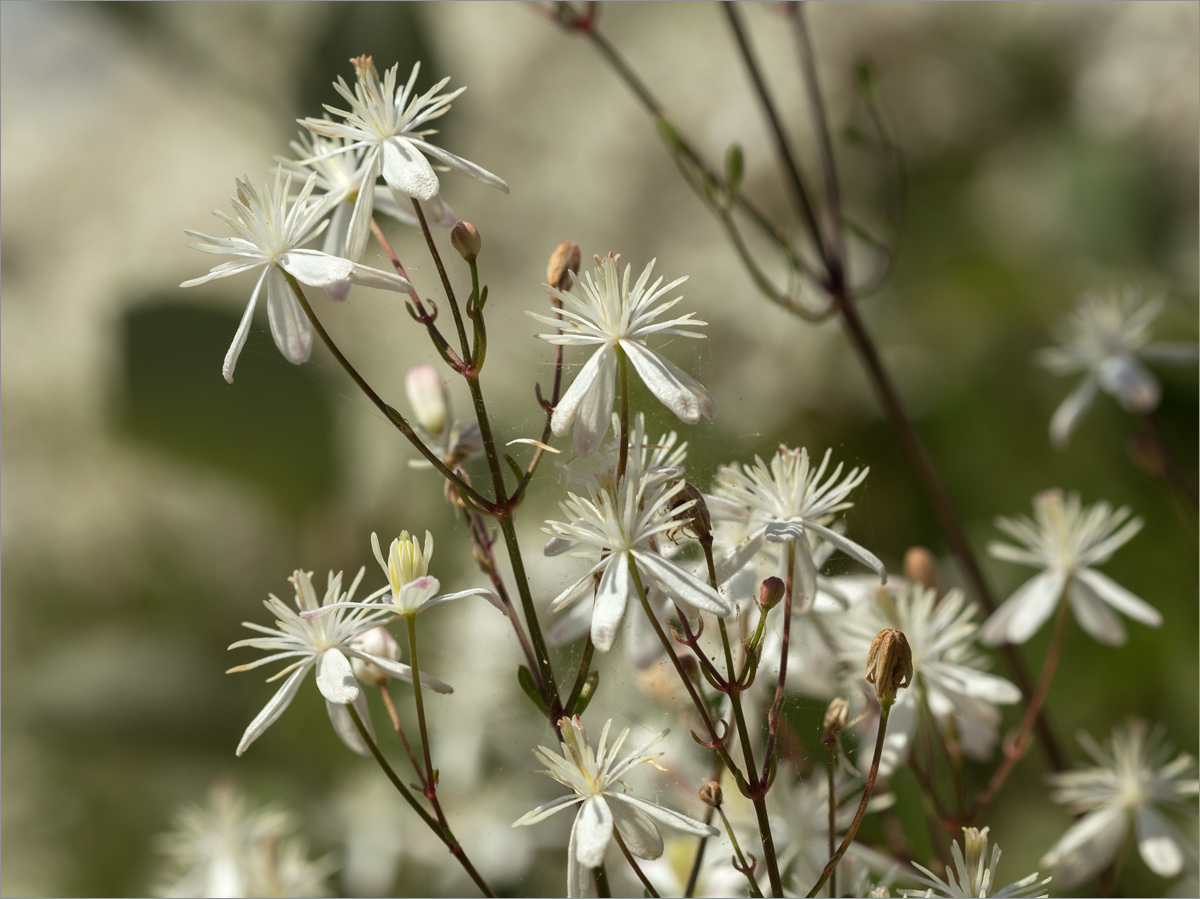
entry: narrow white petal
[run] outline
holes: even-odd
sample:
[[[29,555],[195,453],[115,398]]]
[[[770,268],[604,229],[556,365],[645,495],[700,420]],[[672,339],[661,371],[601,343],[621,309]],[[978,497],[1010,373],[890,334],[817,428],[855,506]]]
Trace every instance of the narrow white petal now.
[[[236,750],[238,756],[242,755],[251,743],[259,737],[286,709],[298,691],[299,685],[312,667],[313,662],[309,661],[298,668],[289,676],[247,728]]]
[[[326,230],[322,244],[322,251],[333,256],[343,257],[347,255],[347,239],[354,208],[354,204],[344,201],[337,204],[331,213],[329,226]]]
[[[1148,804],[1143,804],[1138,806],[1135,816],[1135,830],[1139,853],[1149,868],[1161,877],[1171,878],[1179,874],[1183,867],[1184,857],[1181,847],[1181,837],[1169,821]]]
[[[980,629],[981,642],[992,645],[1004,642],[1023,643],[1033,635],[1055,609],[1063,591],[1065,578],[1062,573],[1054,571],[1044,571],[1029,580],[998,608]]]
[[[1075,577],[1090,588],[1105,602],[1118,611],[1133,619],[1153,627],[1161,626],[1163,620],[1161,614],[1153,607],[1100,572],[1087,568],[1077,571]]]
[[[1050,425],[1050,435],[1052,443],[1058,449],[1064,448],[1083,414],[1094,400],[1098,387],[1098,381],[1090,373],[1059,405],[1052,417]]]
[[[486,599],[503,614],[507,615],[507,610],[500,598],[491,590],[484,588],[473,588],[468,590],[437,596],[423,604],[423,608],[428,608],[437,604],[470,596],[481,596]]]
[[[429,201],[439,193],[440,185],[437,176],[430,164],[414,143],[405,138],[397,136],[389,139],[383,144],[382,157],[382,175],[389,186],[403,194],[424,201]]]
[[[690,817],[663,807],[629,793],[614,794],[609,798],[637,809],[658,824],[686,833],[699,836],[716,836],[720,832],[714,827],[697,821]]]
[[[412,683],[413,679],[412,670],[408,665],[366,652],[359,650],[348,650],[348,655],[369,662],[384,671],[390,676]],[[423,672],[421,672],[421,684],[439,693],[448,694],[453,692],[453,688],[449,685]]]
[[[316,659],[316,672],[318,688],[324,697],[331,702],[343,704],[353,702],[359,694],[360,690],[349,661],[338,648],[330,648],[319,654]]]
[[[644,550],[632,550],[631,554],[637,562],[640,571],[668,595],[696,609],[709,611],[724,617],[732,613],[732,605],[707,583],[697,578],[676,564],[654,553]]]
[[[696,380],[663,357],[634,340],[621,340],[620,344],[640,377],[653,394],[682,421],[689,424],[695,424],[701,416],[712,420],[716,414],[716,404],[710,393]]]
[[[363,179],[355,202],[348,229],[345,256],[356,262],[362,259],[370,234],[370,226],[373,214],[374,186],[380,173],[380,153],[378,148],[372,148],[368,153]]]
[[[574,828],[575,856],[579,863],[590,869],[601,865],[612,834],[613,818],[608,805],[603,796],[591,796],[584,801],[577,816]]]
[[[1054,868],[1054,881],[1060,890],[1067,890],[1089,879],[1112,861],[1125,838],[1127,830],[1127,813],[1123,807],[1107,806],[1088,813],[1068,831],[1042,859],[1040,865]]]
[[[232,343],[225,357],[222,368],[222,373],[227,383],[233,384],[235,366],[248,337],[254,311],[259,294],[269,270],[264,270],[256,284],[239,324]]]
[[[267,303],[268,319],[272,335],[279,350],[290,363],[301,364],[307,361],[311,356],[313,337],[312,326],[279,268],[273,265],[267,273]]]
[[[887,575],[886,568],[878,558],[859,544],[832,530],[813,522],[808,522],[807,527],[845,554],[871,568],[879,575],[882,583],[886,583]]]
[[[555,408],[551,421],[553,433],[557,436],[564,436],[570,428],[581,405],[602,372],[607,372],[610,380],[615,376],[615,361],[613,349],[607,345],[597,350],[584,365],[565,394],[560,399]]]
[[[348,259],[329,255],[313,250],[295,250],[279,258],[279,264],[302,283],[313,286],[328,288],[353,283],[375,288],[407,293],[412,291],[412,284],[402,276],[353,262]],[[338,293],[338,299],[344,299],[344,293]]]
[[[626,803],[627,795],[614,791],[609,794],[610,806],[614,819],[614,825],[632,854],[641,859],[658,859],[663,853],[663,839],[653,820],[632,803]]]
[[[580,826],[580,820],[577,814],[571,829],[567,851],[568,875],[567,893],[568,899],[581,899],[588,895],[588,887],[592,877],[590,868],[581,864],[577,858],[577,836]]]
[[[1117,398],[1126,410],[1143,413],[1153,411],[1159,403],[1161,392],[1157,378],[1130,356],[1122,355],[1104,360],[1097,373],[1098,381],[1103,389]]]
[[[799,599],[801,608],[814,600],[817,593],[817,570],[807,538],[803,537],[794,542],[795,572],[795,586],[799,589],[800,595]]]
[[[575,795],[567,795],[540,806],[525,814],[511,825],[512,827],[525,826],[539,823],[558,812],[582,801],[582,797]]]
[[[336,703],[326,700],[327,711],[336,734],[347,747],[357,754],[366,757],[371,755],[370,748],[363,739],[352,719],[346,705]],[[370,716],[365,694],[361,691],[352,703],[372,740],[377,740]]]
[[[594,645],[602,653],[611,649],[633,588],[629,567],[629,557],[627,553],[615,553],[609,557],[597,591],[592,611],[591,634]]]
[[[418,145],[423,151],[449,166],[483,183],[501,190],[505,193],[509,193],[509,187],[505,181],[482,167],[445,150],[421,140],[413,139],[413,143]]]
[[[590,458],[597,450],[608,429],[611,420],[615,393],[617,361],[615,352],[605,346],[592,357],[599,357],[600,365],[590,387],[581,399],[574,426],[573,445],[579,458]]]
[[[1118,617],[1086,584],[1074,578],[1066,590],[1074,617],[1084,631],[1099,643],[1112,646],[1122,646],[1126,640],[1125,630]]]

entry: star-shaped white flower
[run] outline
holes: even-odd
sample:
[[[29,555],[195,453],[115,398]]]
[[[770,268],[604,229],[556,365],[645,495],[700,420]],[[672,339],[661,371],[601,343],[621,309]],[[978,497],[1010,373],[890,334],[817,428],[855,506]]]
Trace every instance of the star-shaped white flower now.
[[[564,304],[560,318],[530,313],[538,321],[558,328],[563,332],[537,335],[553,344],[595,347],[595,351],[556,406],[550,423],[554,434],[561,437],[574,425],[574,449],[581,458],[592,457],[608,429],[615,396],[619,352],[624,353],[643,382],[660,401],[685,423],[695,424],[701,416],[711,419],[716,415],[715,400],[701,384],[644,343],[652,334],[671,334],[698,339],[705,335],[689,330],[707,324],[693,318],[695,312],[663,321],[657,319],[682,300],[682,296],[663,302],[663,297],[687,278],[679,278],[663,286],[661,277],[650,285],[654,259],[630,288],[631,266],[626,266],[622,279],[619,269],[620,258],[611,254],[603,259],[596,257],[596,272],[584,273],[578,284],[582,292],[562,291],[548,284],[543,287]]]
[[[983,899],[988,896],[994,899],[1020,899],[1024,897],[1043,899],[1048,896],[1046,888],[1052,879],[1049,877],[1039,879],[1037,872],[1000,888],[995,885],[995,872],[1002,853],[997,845],[993,844],[990,857],[988,853],[988,828],[963,827],[962,849],[956,841],[952,843],[953,867],[947,867],[945,879],[939,878],[921,864],[913,863],[925,876],[920,879],[928,886],[926,890],[900,890],[899,895],[903,897],[946,897],[950,899]]]
[[[567,896],[580,897],[587,895],[591,869],[601,866],[615,828],[632,854],[642,859],[656,859],[663,853],[663,839],[658,828],[664,826],[695,836],[718,836],[718,829],[633,795],[620,779],[637,764],[653,762],[661,753],[646,753],[668,733],[664,730],[643,746],[617,761],[617,756],[629,733],[628,727],[622,731],[609,748],[607,742],[612,720],[605,723],[596,751],[589,745],[581,720],[577,717],[559,719],[562,741],[559,754],[546,747],[538,747],[535,753],[548,767],[545,773],[574,792],[537,808],[515,821],[513,827],[535,824],[566,808],[580,804],[569,838]]]
[[[843,477],[841,463],[826,477],[832,450],[827,451],[820,465],[813,470],[806,448],[795,450],[782,446],[769,465],[756,456],[754,465],[726,466],[719,471],[709,507],[714,520],[720,518],[742,522],[749,528],[749,536],[735,552],[748,562],[766,542],[794,544],[796,579],[805,602],[811,604],[817,593],[817,567],[809,537],[810,533],[875,571],[884,583],[888,577],[883,563],[865,548],[830,527],[836,514],[853,506],[847,496],[866,479],[869,469],[854,468]]]
[[[370,724],[365,699],[351,669],[351,657],[373,664],[390,676],[412,682],[411,667],[362,650],[354,640],[359,634],[376,626],[392,609],[378,603],[357,604],[350,602],[366,568],[361,569],[346,593],[341,592],[341,573],[330,575],[324,600],[318,600],[310,572],[296,571],[290,579],[295,589],[295,611],[273,594],[263,604],[277,616],[274,629],[245,621],[242,625],[263,635],[235,642],[229,648],[251,647],[269,652],[268,657],[229,669],[228,673],[247,671],[285,658],[294,660],[270,678],[269,682],[288,675],[286,680],[248,727],[236,751],[239,756],[287,709],[307,674],[315,668],[317,682],[336,732],[346,745],[363,756],[370,754],[345,707],[352,702],[364,723]],[[422,684],[438,692],[453,692],[449,685],[422,673]],[[304,613],[326,609],[328,614],[308,618]]]
[[[1089,294],[1081,297],[1062,332],[1060,346],[1043,349],[1035,357],[1039,364],[1060,375],[1084,372],[1084,378],[1059,405],[1051,420],[1050,435],[1055,447],[1064,447],[1076,426],[1093,401],[1098,390],[1103,390],[1116,398],[1124,409],[1145,414],[1158,406],[1161,391],[1157,380],[1142,362],[1172,365],[1196,364],[1198,349],[1195,343],[1150,343],[1150,323],[1162,312],[1163,302],[1157,299],[1143,302],[1139,291],[1131,290],[1119,296],[1101,297]]]
[[[1115,731],[1102,748],[1089,734],[1079,734],[1080,743],[1098,766],[1050,775],[1053,801],[1064,803],[1072,814],[1083,815],[1045,856],[1041,864],[1054,867],[1056,881],[1067,890],[1093,877],[1118,855],[1132,826],[1138,849],[1143,861],[1156,874],[1170,879],[1186,869],[1196,872],[1195,842],[1185,838],[1162,811],[1181,808],[1200,791],[1194,758],[1184,753],[1169,761],[1173,749],[1164,742],[1162,727],[1151,730],[1145,721],[1134,719]]]
[[[508,184],[492,173],[425,140],[437,131],[421,127],[449,111],[452,102],[466,87],[438,96],[450,79],[446,77],[423,95],[412,96],[420,65],[414,64],[408,83],[397,89],[398,64],[389,69],[381,82],[371,56],[352,59],[358,77],[353,92],[340,75],[334,87],[350,106],[348,111],[325,105],[327,111],[345,120],[333,123],[327,118],[306,118],[298,121],[314,133],[344,140],[344,146],[327,151],[328,155],[363,149],[362,180],[348,226],[347,255],[358,260],[365,248],[375,200],[374,186],[380,174],[396,195],[432,202],[440,193],[440,182],[426,155],[485,184],[508,192]]]
[[[635,460],[619,487],[593,489],[585,499],[571,492],[562,507],[568,521],[548,521],[546,531],[552,537],[550,554],[562,553],[599,560],[580,578],[549,603],[552,612],[593,594],[590,632],[595,647],[604,652],[610,650],[630,599],[637,600],[631,566],[635,566],[641,578],[676,600],[697,609],[727,617],[732,611],[731,604],[707,583],[652,549],[650,540],[688,523],[687,512],[694,500],[670,509],[670,502],[683,488],[676,469],[660,469],[643,472]],[[631,461],[641,453],[631,453]]]
[[[1061,490],[1051,490],[1034,497],[1034,520],[1023,516],[1016,519],[998,518],[995,524],[1023,545],[1017,546],[996,542],[989,544],[989,553],[995,558],[1043,569],[1006,600],[981,628],[981,638],[986,644],[1021,643],[1029,639],[1055,610],[1064,593],[1080,626],[1098,642],[1120,646],[1125,641],[1125,630],[1112,608],[1151,627],[1161,626],[1162,616],[1156,609],[1092,567],[1104,563],[1143,527],[1139,517],[1126,521],[1131,511],[1125,507],[1113,511],[1104,501],[1084,508],[1077,493],[1064,496]]]
[[[231,200],[235,215],[213,212],[235,232],[236,237],[220,238],[189,230],[184,232],[200,241],[189,245],[203,252],[238,258],[215,266],[207,275],[181,283],[185,288],[249,271],[261,271],[223,365],[222,374],[232,384],[236,363],[247,338],[260,290],[266,285],[268,318],[273,338],[282,355],[294,364],[306,362],[311,354],[313,329],[284,275],[285,271],[302,284],[323,288],[334,299],[344,299],[352,283],[409,293],[413,286],[401,276],[364,266],[345,258],[302,247],[321,233],[329,207],[325,201],[310,201],[318,175],[311,174],[293,203],[288,202],[292,177],[277,169],[273,185],[256,188],[247,180],[237,180],[237,193]]]

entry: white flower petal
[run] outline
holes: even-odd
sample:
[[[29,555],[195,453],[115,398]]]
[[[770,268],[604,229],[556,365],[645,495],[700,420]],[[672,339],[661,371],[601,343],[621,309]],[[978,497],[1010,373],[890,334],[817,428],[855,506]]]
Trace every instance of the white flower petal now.
[[[580,820],[578,814],[572,824],[567,851],[568,874],[567,893],[568,899],[582,899],[588,895],[588,887],[592,877],[591,868],[583,865],[577,859],[577,836],[580,826]]]
[[[480,182],[501,190],[505,193],[509,193],[509,187],[504,180],[478,165],[441,148],[415,138],[412,143],[417,144],[424,152],[434,157],[460,172],[469,176]]]
[[[630,793],[612,794],[611,799],[636,809],[658,824],[686,833],[698,836],[717,836],[720,832],[714,827],[695,820],[690,817],[655,804]],[[651,856],[640,856],[647,859]]]
[[[348,649],[347,653],[351,656],[368,662],[378,667],[392,677],[404,680],[411,683],[413,679],[411,666],[357,649]],[[422,671],[421,676],[422,685],[442,694],[448,694],[454,692],[452,687]]]
[[[574,805],[582,801],[582,797],[575,795],[567,795],[535,808],[518,819],[510,826],[514,827],[531,825],[541,822],[559,811]]]
[[[609,557],[598,588],[592,611],[591,636],[597,651],[608,652],[612,646],[629,598],[633,591],[631,575],[629,569],[629,557],[627,553],[615,553]]]
[[[1084,582],[1073,578],[1066,593],[1076,620],[1084,631],[1097,641],[1105,645],[1116,646],[1124,645],[1126,638],[1125,630],[1119,619],[1107,605]]]
[[[348,259],[326,255],[317,251],[295,250],[280,257],[279,264],[302,283],[317,287],[331,288],[352,283],[375,288],[407,293],[412,291],[412,284],[402,276],[356,263]],[[344,298],[344,294],[337,290],[338,299]]]
[[[1153,627],[1161,626],[1163,619],[1158,610],[1116,583],[1105,575],[1089,568],[1085,568],[1076,572],[1076,578],[1090,588],[1105,602],[1118,611],[1135,620]]]
[[[373,214],[374,186],[380,174],[381,156],[378,147],[372,147],[364,161],[365,165],[363,177],[354,206],[347,232],[345,256],[355,262],[360,261],[364,255],[370,232],[370,226]]]
[[[689,424],[695,424],[701,416],[712,420],[716,414],[716,404],[710,393],[696,380],[663,357],[634,340],[625,339],[619,342],[640,377],[653,394],[682,421]]]
[[[843,553],[872,569],[878,574],[882,583],[887,583],[887,574],[885,566],[876,556],[859,544],[831,529],[814,522],[808,522],[807,527]]]
[[[254,311],[259,294],[268,274],[268,270],[264,270],[255,286],[248,304],[240,321],[232,343],[225,357],[222,368],[222,373],[227,383],[233,384],[235,366],[248,337]]]
[[[1054,880],[1059,889],[1067,890],[1087,880],[1100,871],[1114,858],[1127,833],[1127,814],[1124,808],[1109,806],[1090,812],[1068,830],[1043,858],[1040,865],[1054,868]]]
[[[1170,878],[1180,873],[1184,864],[1184,856],[1181,846],[1182,840],[1177,831],[1168,820],[1154,809],[1144,804],[1137,808],[1135,816],[1135,832],[1139,853],[1149,868],[1161,877]]]
[[[1161,392],[1157,379],[1131,356],[1123,354],[1111,357],[1102,362],[1097,371],[1098,382],[1103,389],[1117,398],[1123,407],[1129,411],[1146,413],[1154,410],[1159,403]]]
[[[366,757],[371,756],[371,750],[362,737],[352,719],[346,705],[326,701],[327,711],[336,734],[347,747],[357,754]],[[376,739],[365,694],[360,691],[352,703],[372,740]]]
[[[358,697],[360,690],[349,661],[339,649],[330,648],[316,656],[316,675],[318,688],[324,697],[331,702],[345,704],[352,702]]]
[[[286,709],[298,691],[299,685],[312,667],[312,663],[306,663],[295,670],[289,676],[247,728],[236,750],[238,756],[242,755],[251,743],[255,741]]]
[[[574,857],[583,865],[589,868],[599,867],[603,862],[606,850],[612,835],[613,825],[613,815],[603,796],[590,796],[584,801],[577,816],[574,828]]]
[[[678,565],[652,552],[638,549],[630,552],[642,573],[668,595],[696,609],[712,612],[723,617],[732,614],[732,605],[707,583],[697,578]]]
[[[1052,417],[1050,425],[1051,443],[1060,450],[1067,445],[1069,438],[1082,416],[1094,401],[1098,388],[1098,383],[1095,377],[1089,373],[1080,383],[1059,405]]]
[[[634,804],[625,801],[628,797],[624,794],[613,792],[610,796],[610,809],[613,815],[615,827],[631,853],[638,858],[647,859],[658,859],[663,853],[663,839],[653,820]]]
[[[609,346],[603,346],[589,358],[555,408],[551,421],[553,434],[560,437],[567,433],[581,407],[593,391],[599,390],[607,393],[611,410],[616,368],[615,351]],[[606,413],[600,433],[588,436],[588,444],[595,450],[608,427],[608,417]],[[576,437],[578,451],[578,433]]]
[[[312,326],[279,268],[272,265],[267,274],[267,308],[269,325],[277,347],[287,360],[295,364],[302,364],[310,359],[313,339]]]
[[[429,201],[439,193],[440,183],[431,165],[413,142],[405,138],[397,136],[384,141],[382,149],[382,163],[381,172],[388,185],[402,194],[424,201]]]
[[[980,629],[980,640],[987,644],[994,645],[1005,642],[1014,643],[1023,643],[1031,637],[1052,613],[1061,597],[1066,577],[1059,571],[1044,571],[1030,579],[996,610]]]

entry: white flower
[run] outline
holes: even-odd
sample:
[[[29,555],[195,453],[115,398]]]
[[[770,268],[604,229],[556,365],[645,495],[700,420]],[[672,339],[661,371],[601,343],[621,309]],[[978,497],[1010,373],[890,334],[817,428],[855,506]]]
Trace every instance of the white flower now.
[[[1049,776],[1055,802],[1064,803],[1072,814],[1083,815],[1045,856],[1041,864],[1055,867],[1055,880],[1067,890],[1093,877],[1117,856],[1132,825],[1139,853],[1149,868],[1160,877],[1175,877],[1186,868],[1196,872],[1195,842],[1185,838],[1162,811],[1169,808],[1179,809],[1199,791],[1194,758],[1184,753],[1169,761],[1173,749],[1164,742],[1161,726],[1151,731],[1145,721],[1135,719],[1115,730],[1102,749],[1089,734],[1079,734],[1080,743],[1099,766]]]
[[[564,303],[560,318],[530,313],[536,320],[559,328],[562,332],[537,335],[553,344],[595,347],[595,351],[556,406],[551,421],[553,434],[563,437],[574,423],[574,447],[579,457],[588,458],[596,451],[609,426],[615,394],[619,351],[624,354],[650,391],[681,420],[692,425],[702,416],[711,419],[717,414],[715,402],[705,387],[644,343],[651,334],[669,334],[697,338],[705,336],[689,329],[707,324],[693,319],[694,313],[658,322],[659,317],[682,300],[681,296],[662,303],[662,297],[687,278],[679,278],[663,286],[661,277],[650,286],[649,282],[655,261],[651,260],[631,289],[631,266],[626,266],[622,279],[619,270],[619,257],[611,254],[603,259],[596,257],[597,271],[585,273],[579,283],[581,294],[544,285],[545,289]]]
[[[296,571],[289,580],[295,587],[295,610],[273,595],[263,603],[276,616],[275,629],[244,621],[243,626],[265,635],[234,642],[229,648],[251,647],[269,652],[268,657],[229,669],[228,673],[240,672],[285,659],[295,659],[268,681],[289,676],[246,730],[236,751],[239,756],[289,707],[307,673],[315,668],[318,688],[326,700],[327,709],[336,732],[346,745],[362,755],[370,754],[345,706],[353,703],[362,721],[370,727],[365,699],[352,672],[350,657],[371,663],[393,677],[412,682],[411,667],[362,650],[354,641],[359,634],[376,626],[391,609],[378,603],[357,604],[349,603],[366,570],[361,568],[347,592],[341,593],[341,573],[330,574],[325,598],[319,602],[309,572]],[[422,683],[438,692],[452,692],[449,686],[422,673]],[[324,609],[330,613],[310,618],[303,613]]]
[[[157,847],[166,858],[160,882],[154,894],[167,897],[237,897],[260,896],[317,897],[330,894],[327,878],[334,868],[329,859],[309,860],[306,842],[294,834],[295,824],[290,814],[275,808],[249,808],[243,795],[226,781],[213,785],[207,806],[185,805],[174,817],[172,831],[157,838]]]
[[[451,102],[465,90],[465,86],[442,96],[437,95],[450,79],[446,77],[423,95],[412,96],[420,64],[414,65],[408,83],[397,89],[398,64],[387,71],[381,83],[371,56],[363,56],[352,60],[358,77],[353,92],[340,75],[334,87],[350,106],[349,112],[326,105],[327,111],[345,119],[335,123],[326,118],[309,118],[298,120],[309,130],[328,137],[344,139],[344,147],[330,150],[326,154],[344,153],[363,148],[362,178],[348,226],[348,256],[358,259],[365,248],[375,200],[374,186],[380,174],[394,193],[430,203],[440,194],[440,182],[426,155],[481,182],[508,192],[507,184],[492,173],[424,140],[437,131],[421,127],[449,111]],[[315,156],[304,162],[316,161]]]
[[[953,589],[939,600],[936,591],[914,583],[895,593],[881,589],[846,612],[837,614],[834,620],[842,650],[841,657],[859,673],[875,635],[887,627],[903,631],[912,653],[913,686],[900,692],[890,714],[880,770],[890,771],[907,756],[920,717],[921,691],[940,726],[953,726],[965,752],[973,758],[986,758],[992,749],[1001,715],[995,706],[1012,704],[1022,699],[1019,689],[1009,681],[981,670],[988,662],[974,642],[978,632],[975,604],[967,602],[961,592]],[[872,745],[875,732],[863,733],[864,743]]]
[[[410,293],[413,287],[405,278],[315,250],[300,248],[321,233],[329,206],[323,202],[309,202],[318,176],[313,172],[292,204],[287,203],[292,179],[277,168],[273,185],[256,188],[247,180],[237,180],[237,194],[231,199],[235,216],[213,211],[237,236],[223,239],[188,230],[184,232],[200,241],[189,245],[203,252],[239,258],[215,266],[207,275],[181,283],[185,288],[249,271],[262,270],[223,364],[222,374],[232,384],[236,363],[247,338],[258,296],[266,283],[268,320],[277,347],[290,362],[301,365],[311,355],[313,330],[284,275],[285,271],[302,284],[324,288],[333,298],[345,299],[351,283]]]
[[[841,464],[825,479],[832,450],[827,451],[819,467],[813,471],[806,449],[793,450],[782,445],[768,467],[757,455],[754,465],[726,466],[718,472],[714,494],[708,505],[713,517],[742,521],[751,531],[736,553],[747,561],[757,553],[764,541],[775,543],[793,542],[796,576],[803,600],[809,604],[817,594],[817,567],[808,537],[812,534],[872,569],[886,582],[886,571],[882,562],[865,548],[829,527],[836,514],[854,505],[846,498],[866,477],[869,469],[852,469],[843,477]]]
[[[641,472],[636,462],[627,469],[625,480],[616,488],[592,490],[586,500],[571,492],[562,507],[568,522],[548,521],[546,531],[555,539],[551,552],[589,558],[601,557],[586,573],[549,603],[553,612],[594,593],[591,617],[591,637],[596,648],[605,652],[610,649],[630,598],[637,602],[631,566],[635,566],[640,576],[669,596],[696,609],[727,616],[733,611],[729,602],[706,583],[651,548],[650,540],[686,523],[691,501],[671,509],[670,502],[683,487],[682,480],[669,485],[663,482],[678,471]]]
[[[308,131],[301,131],[298,140],[289,143],[298,160],[276,157],[284,169],[304,179],[314,172],[317,176],[316,191],[324,195],[331,222],[324,233],[323,250],[332,255],[346,257],[358,262],[364,253],[367,231],[363,231],[363,245],[356,248],[349,247],[350,226],[358,194],[365,186],[365,152],[344,137],[330,139]],[[411,207],[397,203],[388,185],[373,184],[372,211],[386,215],[412,227],[417,227],[419,222]],[[427,221],[431,226],[450,227],[456,220],[454,212],[437,197],[424,205]]]
[[[1151,412],[1159,403],[1160,387],[1156,378],[1142,365],[1142,361],[1172,365],[1195,364],[1198,349],[1196,344],[1164,343],[1149,345],[1151,323],[1163,309],[1162,301],[1156,299],[1143,303],[1139,291],[1130,289],[1123,295],[1104,298],[1093,295],[1082,295],[1061,335],[1061,346],[1040,350],[1036,361],[1057,375],[1085,372],[1083,380],[1063,401],[1053,415],[1050,426],[1051,441],[1060,448],[1065,446],[1072,432],[1100,389],[1114,396],[1125,410],[1141,413]]]
[[[586,896],[591,870],[601,865],[615,828],[632,854],[642,859],[656,859],[663,853],[663,840],[658,827],[665,826],[696,836],[717,836],[718,829],[630,794],[620,778],[636,765],[653,762],[661,753],[646,753],[668,733],[663,731],[618,762],[616,758],[629,733],[629,728],[623,730],[609,748],[607,742],[612,720],[605,723],[596,751],[589,745],[580,719],[576,716],[558,721],[562,736],[561,757],[548,747],[539,747],[534,753],[549,766],[545,773],[573,791],[574,795],[565,796],[534,809],[513,823],[513,827],[539,823],[557,812],[575,805],[581,805],[571,830],[568,851],[568,897]]]
[[[1051,880],[1050,876],[1039,880],[1036,872],[1001,888],[994,885],[995,873],[1001,854],[999,847],[993,844],[991,855],[988,855],[988,828],[963,827],[963,849],[956,842],[952,842],[953,868],[947,868],[944,881],[919,864],[913,864],[926,875],[920,879],[929,887],[925,890],[899,890],[901,897],[971,897],[999,899],[1025,897],[1044,899],[1049,895],[1045,889]]]
[[[1061,490],[1049,490],[1034,497],[1034,521],[1024,516],[1016,519],[998,518],[995,523],[1023,546],[992,542],[988,552],[995,558],[1043,569],[1006,600],[981,628],[981,638],[986,644],[1021,643],[1029,639],[1053,612],[1065,593],[1078,624],[1098,642],[1118,646],[1125,641],[1125,629],[1111,608],[1154,628],[1163,622],[1157,610],[1092,567],[1104,563],[1143,527],[1139,517],[1125,522],[1131,512],[1125,506],[1115,511],[1104,501],[1084,508],[1075,492],[1065,497]]]

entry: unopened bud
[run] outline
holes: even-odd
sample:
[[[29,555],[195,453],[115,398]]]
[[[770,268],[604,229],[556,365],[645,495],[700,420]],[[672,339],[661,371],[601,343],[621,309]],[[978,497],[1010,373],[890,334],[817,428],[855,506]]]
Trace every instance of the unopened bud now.
[[[759,593],[758,604],[763,613],[769,612],[773,608],[783,599],[786,589],[783,580],[776,576],[771,576],[762,582]]]
[[[866,680],[875,686],[876,696],[881,701],[894,702],[898,689],[906,687],[910,684],[913,675],[912,652],[906,637],[901,631],[889,628],[880,631],[874,639],[870,648],[867,661]]]
[[[381,626],[377,626],[354,637],[351,644],[358,650],[393,661],[398,661],[400,657],[400,647],[387,629]],[[390,675],[375,665],[357,658],[351,658],[351,665],[356,678],[365,683],[381,687],[387,685]]]
[[[469,262],[477,258],[481,250],[481,238],[477,228],[468,222],[460,221],[453,228],[450,236],[451,244],[464,260]]]
[[[683,487],[670,498],[667,509],[672,510],[690,502],[690,506],[675,519],[681,529],[698,539],[711,536],[711,517],[702,493],[692,484],[684,482]]]
[[[823,727],[823,741],[829,743],[836,742],[847,725],[849,709],[847,701],[840,696],[831,701],[824,718]]]
[[[561,290],[567,288],[571,282],[567,272],[577,273],[581,262],[581,252],[578,244],[571,241],[564,241],[553,252],[550,257],[547,270],[547,283],[551,286]]]
[[[722,790],[718,782],[714,780],[704,785],[699,792],[699,798],[707,805],[711,807],[716,808],[720,806],[723,800],[723,795]]]
[[[449,402],[448,388],[432,366],[427,364],[413,367],[408,371],[406,379],[406,391],[415,421],[431,435],[440,436],[445,428]]]
[[[904,557],[903,568],[905,575],[910,581],[920,584],[928,589],[937,590],[939,583],[937,564],[933,555],[927,548],[915,546],[908,549]]]

